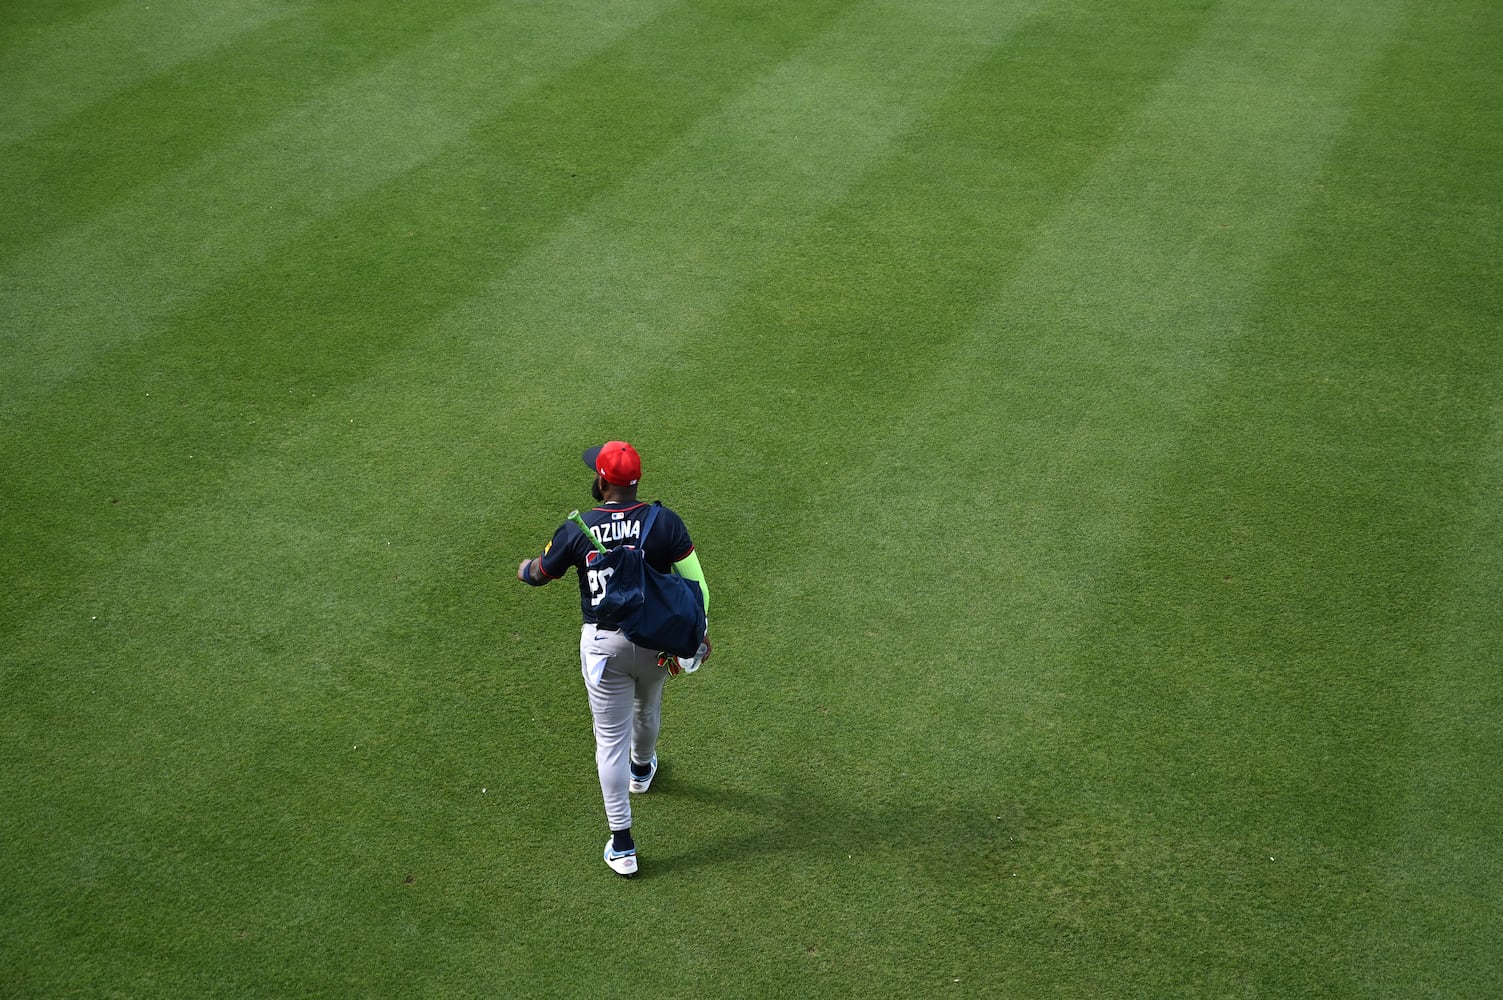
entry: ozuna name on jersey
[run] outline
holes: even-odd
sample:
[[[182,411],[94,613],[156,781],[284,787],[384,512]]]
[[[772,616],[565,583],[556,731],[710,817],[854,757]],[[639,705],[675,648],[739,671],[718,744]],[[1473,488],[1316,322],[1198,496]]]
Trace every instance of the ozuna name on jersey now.
[[[618,521],[614,520],[603,524],[590,526],[591,533],[603,544],[608,544],[615,541],[620,541],[640,538],[641,522],[636,520],[624,520]]]

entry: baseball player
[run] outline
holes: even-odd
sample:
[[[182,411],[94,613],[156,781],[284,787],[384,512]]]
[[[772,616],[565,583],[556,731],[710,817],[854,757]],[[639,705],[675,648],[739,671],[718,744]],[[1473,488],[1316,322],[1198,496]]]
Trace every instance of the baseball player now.
[[[583,621],[579,656],[594,722],[597,768],[611,835],[605,846],[604,860],[615,873],[629,878],[639,871],[632,831],[629,793],[647,793],[658,767],[656,745],[660,729],[662,692],[670,667],[659,664],[659,651],[637,646],[618,631],[599,624],[594,610],[610,581],[589,568],[587,558],[595,547],[575,523],[564,521],[538,558],[524,560],[518,567],[518,579],[537,587],[563,577],[572,565],[578,575]],[[624,441],[611,441],[583,452],[584,463],[595,472],[592,495],[599,504],[582,516],[592,535],[608,548],[626,545],[642,546],[646,561],[660,572],[674,571],[698,583],[708,612],[709,591],[686,526],[677,513],[662,507],[643,546],[640,528],[650,505],[636,498],[642,463],[636,450]]]

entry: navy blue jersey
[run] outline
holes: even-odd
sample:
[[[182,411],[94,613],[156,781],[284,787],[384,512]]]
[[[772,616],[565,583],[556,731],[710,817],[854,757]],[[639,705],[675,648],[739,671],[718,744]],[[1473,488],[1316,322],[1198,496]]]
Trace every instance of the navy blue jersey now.
[[[593,544],[572,521],[566,521],[556,532],[544,550],[538,564],[542,573],[550,579],[561,579],[572,565],[578,573],[583,617],[586,623],[596,623],[595,606],[603,596],[604,590],[587,566],[586,557],[595,550]],[[582,517],[595,536],[608,549],[626,545],[641,547],[641,528],[650,504],[639,501],[605,503],[582,513]],[[670,573],[673,564],[687,557],[694,548],[684,521],[674,512],[664,506],[659,511],[643,550],[648,563],[659,572]]]

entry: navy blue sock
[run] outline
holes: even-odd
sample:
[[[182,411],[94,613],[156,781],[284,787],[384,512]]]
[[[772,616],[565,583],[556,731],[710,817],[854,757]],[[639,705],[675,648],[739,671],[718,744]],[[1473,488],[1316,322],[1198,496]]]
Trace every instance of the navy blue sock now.
[[[640,764],[633,761],[630,764],[630,770],[633,777],[639,778],[646,778],[651,772],[651,762]]]
[[[618,852],[624,852],[634,850],[634,843],[631,832],[630,827],[619,830],[612,830],[613,840],[613,849]]]

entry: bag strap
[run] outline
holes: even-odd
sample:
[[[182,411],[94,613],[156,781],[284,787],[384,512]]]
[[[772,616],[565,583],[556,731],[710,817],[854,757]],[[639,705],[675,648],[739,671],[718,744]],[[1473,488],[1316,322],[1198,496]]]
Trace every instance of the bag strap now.
[[[655,521],[657,515],[661,507],[660,501],[655,501],[650,505],[650,509],[648,514],[644,520],[641,534],[638,540],[638,547],[645,552],[645,547],[647,538]]]

